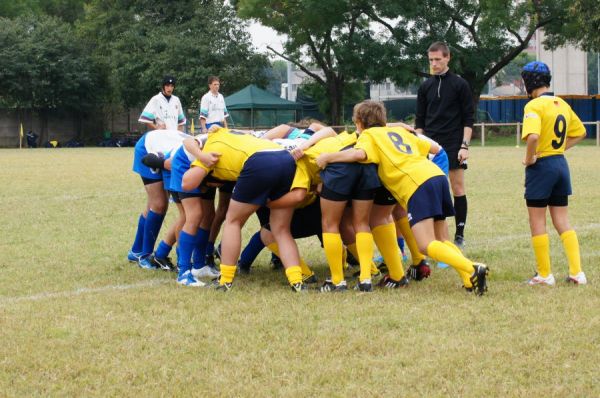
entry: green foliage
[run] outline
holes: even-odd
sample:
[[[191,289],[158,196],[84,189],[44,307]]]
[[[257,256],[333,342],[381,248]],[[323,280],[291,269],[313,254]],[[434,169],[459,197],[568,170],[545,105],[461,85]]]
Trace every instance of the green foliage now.
[[[0,95],[0,102],[6,107],[29,107],[40,110],[55,108],[82,110],[89,109],[96,101],[98,94],[96,90],[102,80],[102,73],[92,60],[85,45],[80,40],[74,40],[75,32],[71,26],[54,17],[26,15],[11,19],[1,18],[3,28],[0,32],[0,79],[3,83],[3,89]]]
[[[547,35],[546,45],[552,49],[567,43],[573,43],[580,47],[585,51],[600,52],[600,11],[597,0],[571,0],[561,15],[560,24],[553,25],[546,30]]]
[[[184,106],[195,108],[200,98],[207,90],[207,79],[209,75],[218,75],[221,79],[221,90],[226,96],[251,83],[264,87],[266,83],[265,70],[267,63],[266,57],[254,53],[246,27],[237,17],[232,7],[220,1],[186,1],[170,2],[146,0],[135,1],[123,0],[93,0],[87,11],[86,18],[81,28],[90,42],[100,42],[96,53],[113,73],[111,77],[112,98],[127,107],[143,104],[160,89],[160,82],[165,74],[175,75],[178,81],[175,93],[181,98]]]
[[[303,93],[310,97],[317,102],[319,111],[320,112],[325,115],[331,114],[331,103],[323,86],[318,84],[313,81],[309,81],[302,84],[300,87]],[[360,82],[353,82],[345,85],[343,89],[343,101],[342,106],[344,107],[355,104],[365,99],[365,85]],[[342,115],[342,121],[346,122],[345,118],[349,120],[351,115]],[[331,124],[339,125],[340,124],[330,123]]]
[[[285,61],[280,60],[276,60],[270,63],[272,64],[267,68],[266,73],[269,83],[266,90],[278,96],[281,94],[281,84],[287,81],[287,65]]]

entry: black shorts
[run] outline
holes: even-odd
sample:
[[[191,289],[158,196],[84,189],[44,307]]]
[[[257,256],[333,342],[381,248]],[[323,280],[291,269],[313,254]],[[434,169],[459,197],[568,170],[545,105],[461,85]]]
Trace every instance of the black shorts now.
[[[172,199],[174,203],[181,203],[181,201],[179,197],[179,193],[175,191],[168,191],[170,196]]]
[[[334,201],[363,200],[373,200],[377,189],[381,187],[381,183],[377,174],[377,165],[373,164],[349,163],[330,163],[320,174],[323,184],[321,195],[322,198]]]
[[[321,210],[319,200],[317,199],[308,206],[295,210],[290,223],[290,231],[293,238],[296,239],[304,238],[316,235],[320,237],[322,234]],[[257,212],[261,226],[270,231],[269,219],[270,215],[270,210],[266,207],[261,207]]]
[[[188,198],[199,198],[201,197],[201,193],[191,192],[193,193],[187,192],[177,192],[177,195],[180,201],[181,201]]]
[[[437,220],[443,220],[448,217],[454,216],[454,208],[451,196],[447,177],[443,176],[435,176],[426,181],[420,186],[416,190],[409,199],[407,207],[409,224],[412,226],[421,221],[430,218]]]
[[[141,176],[141,178],[143,182],[144,185],[148,185],[153,184],[159,182],[163,183],[162,182],[162,178],[160,179],[153,179]]]
[[[374,200],[374,204],[382,206],[385,206],[397,204],[396,200],[390,192],[383,186],[379,188],[378,188],[376,192]]]
[[[463,169],[465,170],[468,168],[467,161],[462,162],[464,163],[459,163],[458,158],[458,154],[459,150],[453,151],[455,150],[451,150],[445,149],[446,154],[447,152],[449,166],[449,170]]]

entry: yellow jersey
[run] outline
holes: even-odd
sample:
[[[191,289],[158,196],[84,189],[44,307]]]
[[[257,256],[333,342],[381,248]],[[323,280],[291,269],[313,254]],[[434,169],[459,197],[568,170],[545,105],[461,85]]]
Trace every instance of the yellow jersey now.
[[[431,142],[419,138],[401,127],[374,127],[362,131],[355,146],[356,149],[361,149],[365,152],[367,157],[362,163],[378,163],[378,174],[381,181],[386,188],[394,197],[402,207],[407,208],[407,203],[415,191],[426,181],[435,176],[445,176],[440,168],[424,156],[429,153]]]
[[[297,165],[295,177],[291,185],[291,189],[298,188],[304,188],[310,192],[312,187],[316,186],[321,182],[320,175],[320,170],[316,163],[316,159],[320,154],[337,152],[353,146],[357,141],[357,134],[344,131],[336,136],[323,139],[318,142],[304,152],[304,156],[297,161]]]
[[[543,95],[532,100],[525,105],[523,123],[522,140],[526,140],[529,135],[534,134],[539,135],[539,139],[536,152],[538,157],[542,157],[563,154],[565,150],[566,142],[566,137],[577,137],[585,135],[586,131],[584,126],[579,118],[567,103],[562,99],[553,95]]]
[[[262,151],[272,151],[283,150],[281,146],[271,141],[257,138],[251,135],[233,131],[225,128],[221,128],[216,131],[209,134],[207,140],[202,149],[203,152],[216,152],[221,154],[219,160],[211,167],[206,167],[200,160],[196,160],[190,165],[193,167],[200,167],[211,173],[215,178],[226,181],[236,181],[247,159],[255,153]]]

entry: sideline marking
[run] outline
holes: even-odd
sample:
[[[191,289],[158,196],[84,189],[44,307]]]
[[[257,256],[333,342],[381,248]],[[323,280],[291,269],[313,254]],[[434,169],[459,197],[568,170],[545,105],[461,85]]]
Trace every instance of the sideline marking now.
[[[47,299],[71,297],[92,293],[101,293],[111,291],[120,291],[147,287],[158,286],[164,284],[174,282],[170,279],[166,280],[162,279],[151,280],[132,284],[114,285],[110,285],[97,288],[79,288],[74,290],[68,291],[44,293],[41,293],[28,296],[21,296],[0,298],[0,305],[3,305],[28,301],[35,301]]]

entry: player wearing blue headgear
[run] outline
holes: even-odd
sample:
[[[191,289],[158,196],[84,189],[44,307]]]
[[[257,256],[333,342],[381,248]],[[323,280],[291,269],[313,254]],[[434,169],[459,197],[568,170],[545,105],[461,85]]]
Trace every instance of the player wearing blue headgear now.
[[[586,276],[581,268],[578,239],[568,220],[568,196],[572,194],[569,169],[564,152],[583,139],[586,134],[585,128],[579,118],[566,102],[549,91],[551,76],[548,66],[540,61],[527,63],[521,73],[528,95],[532,100],[525,105],[522,138],[527,144],[526,156],[523,162],[525,166],[525,197],[527,205],[533,246],[537,264],[537,273],[528,281],[528,285],[555,285],[555,279],[551,271],[549,251],[549,239],[546,230],[546,208],[549,208],[553,224],[560,236],[567,258],[569,269],[567,281],[577,284],[587,284]]]

